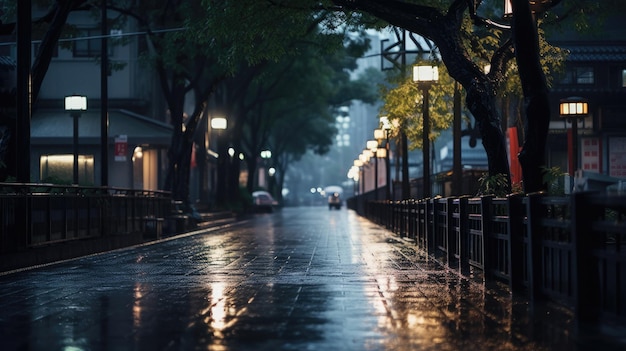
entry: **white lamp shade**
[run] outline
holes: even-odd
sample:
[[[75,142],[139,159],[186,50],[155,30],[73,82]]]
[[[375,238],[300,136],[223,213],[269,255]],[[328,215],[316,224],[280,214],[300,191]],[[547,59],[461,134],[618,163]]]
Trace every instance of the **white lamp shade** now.
[[[373,153],[378,147],[378,142],[375,140],[368,140],[366,144],[367,149],[371,150]]]
[[[388,117],[386,116],[382,116],[381,118],[380,116],[380,121],[383,130],[390,130],[391,128],[391,124]]]
[[[503,12],[505,17],[510,16],[512,16],[512,12],[513,13],[511,0],[504,0],[504,12]]]
[[[83,111],[87,109],[87,99],[85,96],[74,95],[65,97],[65,110],[72,111]]]
[[[375,129],[374,132],[374,138],[378,140],[383,139],[385,138],[385,134],[383,129]]]
[[[413,67],[413,81],[418,82],[433,82],[438,81],[438,66],[417,65]]]
[[[211,128],[214,129],[223,130],[227,128],[227,119],[223,117],[215,117],[211,119]]]

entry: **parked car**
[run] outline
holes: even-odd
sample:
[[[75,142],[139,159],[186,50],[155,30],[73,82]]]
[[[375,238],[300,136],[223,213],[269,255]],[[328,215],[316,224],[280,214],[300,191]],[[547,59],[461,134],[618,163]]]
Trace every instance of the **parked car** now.
[[[256,191],[252,193],[253,201],[253,206],[256,212],[273,212],[274,208],[277,204],[277,201],[274,200],[270,193],[266,191]]]
[[[341,209],[342,201],[339,192],[335,192],[328,196],[328,202],[329,210],[331,210],[334,208],[338,209],[337,210]]]

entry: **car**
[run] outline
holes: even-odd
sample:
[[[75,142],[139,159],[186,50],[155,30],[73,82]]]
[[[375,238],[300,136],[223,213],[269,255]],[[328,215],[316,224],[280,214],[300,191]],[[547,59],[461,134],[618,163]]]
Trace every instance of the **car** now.
[[[256,212],[273,212],[274,208],[277,204],[277,203],[271,195],[271,194],[266,191],[256,191],[252,193],[253,201],[253,206]]]
[[[339,192],[335,192],[328,196],[328,202],[329,210],[331,210],[334,208],[338,210],[341,209],[342,201]]]

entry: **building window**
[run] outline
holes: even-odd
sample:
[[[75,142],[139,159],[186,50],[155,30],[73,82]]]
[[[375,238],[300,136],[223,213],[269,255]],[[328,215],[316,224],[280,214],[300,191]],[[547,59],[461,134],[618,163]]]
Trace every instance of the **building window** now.
[[[622,69],[621,83],[621,87],[626,88],[626,69]]]
[[[33,44],[32,51],[33,55],[35,55],[39,54],[39,50],[41,49],[41,42],[36,42]],[[52,53],[52,57],[54,58],[58,58],[59,49],[58,45],[55,45],[55,46]]]
[[[100,56],[101,48],[101,41],[99,37],[101,33],[100,29],[95,28],[93,29],[83,29],[80,35],[78,40],[73,41],[73,57],[93,57]]]
[[[587,85],[594,84],[594,72],[592,67],[571,67],[566,70],[565,75],[561,82],[562,84],[573,85]]]

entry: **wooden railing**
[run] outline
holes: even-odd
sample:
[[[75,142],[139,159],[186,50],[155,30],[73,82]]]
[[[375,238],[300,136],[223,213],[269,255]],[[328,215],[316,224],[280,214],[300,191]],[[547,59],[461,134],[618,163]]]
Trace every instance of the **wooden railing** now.
[[[513,293],[527,293],[531,300],[546,299],[556,301],[572,308],[580,321],[595,321],[606,318],[626,323],[626,195],[585,192],[563,197],[552,197],[539,194],[531,194],[527,196],[513,195],[506,198],[484,197],[466,197],[395,201],[370,201],[358,207],[359,197],[349,199],[348,207],[352,209],[366,208],[358,213],[386,227],[398,235],[412,240],[421,249],[427,251],[430,256],[453,269],[459,269],[462,273],[481,277],[485,282],[494,281],[505,282]]]

